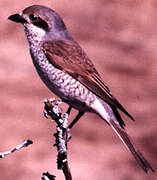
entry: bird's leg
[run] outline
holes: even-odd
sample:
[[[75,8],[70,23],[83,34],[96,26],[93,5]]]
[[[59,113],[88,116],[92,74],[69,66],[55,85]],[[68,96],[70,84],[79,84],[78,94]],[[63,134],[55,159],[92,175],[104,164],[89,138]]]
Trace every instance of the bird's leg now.
[[[66,122],[65,127],[63,123],[64,132],[66,143],[70,140],[72,136],[69,131],[70,131],[70,130],[67,125],[69,116],[72,109],[72,107],[70,104],[69,107],[65,114],[63,116],[65,124]]]
[[[71,128],[72,130],[72,128],[81,117],[83,116],[84,112],[80,111],[79,111],[77,115],[74,119],[70,124],[67,129],[66,134],[67,132],[66,137],[66,138],[68,142],[71,138],[71,134],[69,132]],[[71,107],[70,105],[66,113],[65,113],[67,120],[69,116],[72,109],[72,105]]]
[[[80,110],[78,114],[70,124],[68,127],[68,129],[67,127],[65,133],[66,131],[66,141],[68,142],[71,138],[72,136],[70,132],[69,134],[69,132],[74,125],[81,117],[81,116],[85,113],[81,111]],[[67,111],[64,116],[66,116],[64,117],[68,119],[68,118],[72,109],[72,105],[71,107],[70,105]]]
[[[84,113],[85,112],[79,111],[77,115],[74,119],[70,124],[68,127],[68,129],[71,129],[76,123],[84,114]]]
[[[70,124],[68,127],[69,130],[72,129],[72,128],[81,117],[83,116],[84,112],[83,111],[79,111],[77,115],[74,119]],[[68,104],[71,104],[71,101],[67,100],[64,100],[62,101]],[[72,110],[70,109],[73,107],[69,106],[69,110],[68,108],[67,112]],[[70,114],[70,113],[69,112],[69,114]]]
[[[69,116],[72,109],[72,106],[69,106],[69,107],[66,113],[67,113]]]

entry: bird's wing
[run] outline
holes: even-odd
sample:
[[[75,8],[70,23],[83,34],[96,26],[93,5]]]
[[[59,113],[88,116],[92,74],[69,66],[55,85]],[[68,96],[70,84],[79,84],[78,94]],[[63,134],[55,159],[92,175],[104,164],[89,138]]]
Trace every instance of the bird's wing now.
[[[59,40],[55,41],[47,41],[43,43],[42,47],[45,54],[51,64],[57,68],[66,72],[76,79],[91,91],[113,107],[113,108],[117,107],[118,108],[129,117],[133,120],[133,118],[123,107],[116,99],[112,94],[112,93],[102,80],[91,61],[82,49],[76,42],[67,40]]]

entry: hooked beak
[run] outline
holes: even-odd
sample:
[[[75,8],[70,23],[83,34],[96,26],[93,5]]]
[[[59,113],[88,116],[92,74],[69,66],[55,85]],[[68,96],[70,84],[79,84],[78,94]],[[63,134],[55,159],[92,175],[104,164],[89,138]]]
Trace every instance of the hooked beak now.
[[[23,23],[21,24],[26,23],[28,22],[21,16],[23,15],[18,14],[14,14],[10,16],[9,15],[8,19],[15,22],[19,23]]]

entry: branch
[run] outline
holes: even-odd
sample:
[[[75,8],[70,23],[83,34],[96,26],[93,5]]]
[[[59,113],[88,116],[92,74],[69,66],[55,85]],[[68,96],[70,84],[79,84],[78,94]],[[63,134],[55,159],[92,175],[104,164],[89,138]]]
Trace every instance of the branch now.
[[[50,174],[47,172],[45,174],[44,172],[41,179],[44,180],[55,180],[55,176]]]
[[[7,155],[11,154],[16,151],[24,147],[26,147],[33,143],[31,140],[26,140],[19,145],[15,147],[10,150],[5,152],[1,152],[0,154],[0,158],[3,158]]]
[[[44,109],[44,113],[45,117],[46,117],[50,116],[56,123],[57,125],[56,130],[57,128],[57,132],[54,135],[56,139],[55,142],[54,146],[58,147],[57,148],[58,153],[57,160],[57,168],[62,170],[66,179],[67,180],[72,180],[72,177],[70,169],[68,164],[67,155],[67,143],[71,136],[69,133],[68,126],[68,117],[70,113],[71,109],[71,107],[69,107],[68,111],[64,114],[62,114],[62,110],[58,105],[64,102],[60,101],[58,101],[54,99],[48,99],[44,101],[45,105]]]

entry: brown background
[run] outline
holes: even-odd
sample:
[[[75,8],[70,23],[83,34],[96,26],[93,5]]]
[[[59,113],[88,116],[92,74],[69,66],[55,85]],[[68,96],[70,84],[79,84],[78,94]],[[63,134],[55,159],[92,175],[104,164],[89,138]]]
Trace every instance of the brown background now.
[[[156,129],[157,121],[157,33],[157,4],[156,0],[127,0],[123,1],[113,0],[58,0],[36,1],[0,0],[0,50],[1,54],[0,61],[0,151],[4,151],[18,144],[24,140],[29,138],[33,140],[34,144],[0,160],[0,179],[7,180],[35,180],[40,179],[42,172],[48,171],[56,175],[58,180],[63,178],[62,172],[56,169],[56,150],[52,145],[54,141],[52,135],[55,131],[55,124],[44,118],[42,113],[43,107],[43,99],[55,96],[46,88],[37,75],[32,64],[28,49],[28,45],[24,35],[22,26],[7,20],[8,15],[19,12],[28,6],[35,4],[40,4],[45,5],[54,9],[62,16],[67,26],[72,34],[85,50],[94,63],[104,80],[119,100],[135,118],[136,122],[131,122],[128,118],[124,116],[128,132],[155,169],[157,166],[157,133]],[[72,130],[73,137],[69,145],[68,153],[70,166],[75,180],[105,180],[156,180],[157,176],[151,172],[147,175],[139,168],[135,161],[109,127],[98,117],[92,114],[86,114]],[[71,118],[76,114],[75,110]]]

